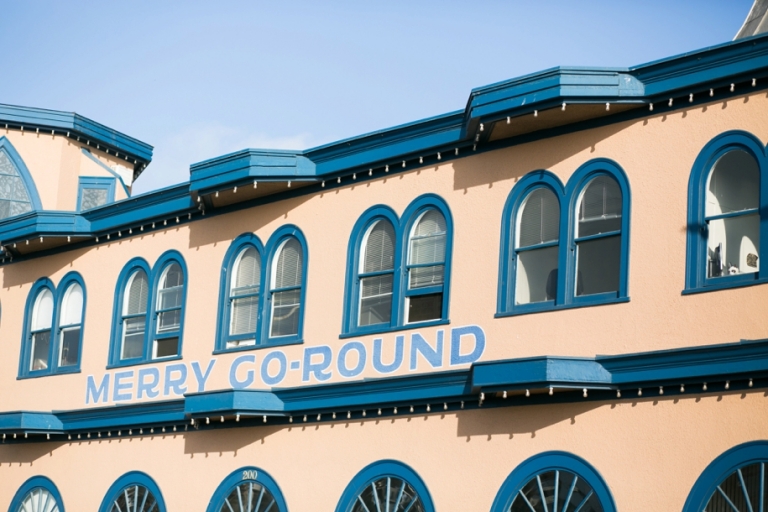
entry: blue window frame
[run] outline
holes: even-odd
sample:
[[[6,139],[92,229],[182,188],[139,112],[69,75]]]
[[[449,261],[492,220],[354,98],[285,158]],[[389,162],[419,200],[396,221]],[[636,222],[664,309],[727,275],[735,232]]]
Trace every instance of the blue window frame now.
[[[9,510],[11,512],[65,512],[63,500],[59,491],[55,484],[49,478],[42,476],[34,476],[25,481],[17,491],[12,500]]]
[[[49,278],[44,278],[35,282],[30,290],[26,303],[22,344],[19,369],[19,378],[36,377],[60,373],[80,372],[80,365],[86,296],[85,284],[81,276],[75,272],[70,272],[63,277],[57,289]]]
[[[80,176],[79,181],[77,204],[77,211],[83,211],[114,202],[116,182],[116,178],[104,177],[84,177]]]
[[[547,504],[556,505],[548,510],[557,510],[561,512],[577,512],[581,510],[590,510],[596,512],[616,512],[616,507],[609,489],[600,475],[589,463],[577,456],[566,452],[554,451],[535,455],[526,460],[513,470],[502,485],[495,498],[490,512],[524,512],[547,509]]]
[[[166,508],[161,491],[153,479],[146,474],[138,471],[133,471],[125,474],[112,484],[106,493],[98,512],[125,512],[129,510],[133,512],[166,512]]]
[[[434,505],[426,485],[413,469],[401,462],[393,460],[381,460],[368,465],[355,476],[345,489],[336,508],[336,512],[368,512],[389,510],[391,512],[434,512]]]
[[[768,441],[753,441],[734,447],[722,454],[709,464],[696,481],[683,507],[683,512],[698,512],[704,510],[717,511],[721,510],[751,512],[762,512],[768,508]]]
[[[180,253],[172,250],[161,255],[153,268],[143,258],[135,258],[128,262],[122,270],[116,285],[109,367],[124,366],[159,360],[171,360],[181,358],[188,273],[185,262]]]
[[[703,148],[695,161],[689,181],[688,198],[687,259],[686,281],[684,293],[690,293],[763,283],[768,281],[768,268],[760,264],[760,256],[768,253],[768,216],[764,213],[768,207],[768,157],[765,147],[758,138],[744,131],[729,131],[716,137]]]
[[[448,322],[451,262],[452,256],[453,223],[449,208],[443,199],[432,193],[416,198],[406,209],[401,218],[389,207],[381,205],[370,208],[358,219],[351,234],[348,248],[345,305],[341,337],[346,337],[444,323]]]
[[[501,226],[501,243],[497,305],[497,317],[557,309],[628,301],[629,232],[630,226],[630,191],[625,172],[614,162],[607,159],[594,159],[581,166],[572,176],[565,187],[552,172],[540,170],[529,173],[516,184],[505,204]]]
[[[205,512],[287,512],[287,505],[280,489],[272,477],[261,469],[254,467],[243,467],[229,474],[215,491]]]
[[[270,238],[265,248],[258,237],[250,233],[240,235],[233,241],[225,255],[220,278],[219,309],[216,346],[214,353],[243,350],[302,342],[308,256],[306,239],[298,226],[286,225],[278,229]]]

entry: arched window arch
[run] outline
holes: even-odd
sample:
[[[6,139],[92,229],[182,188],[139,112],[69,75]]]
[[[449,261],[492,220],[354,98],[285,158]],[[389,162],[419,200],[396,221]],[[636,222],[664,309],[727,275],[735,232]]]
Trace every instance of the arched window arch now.
[[[153,479],[144,473],[136,471],[132,471],[122,476],[110,486],[99,508],[99,512],[124,512],[129,510],[133,512],[166,512],[166,508],[161,491]]]
[[[82,338],[84,330],[84,319],[86,300],[86,294],[85,285],[81,276],[74,272],[66,275],[59,284],[57,291],[57,327],[54,353],[57,366],[59,371],[79,371],[82,346]]]
[[[41,210],[42,206],[33,180],[24,162],[9,140],[3,136],[0,140],[0,219],[16,216],[35,210]]]
[[[46,477],[42,476],[34,476],[26,481],[17,491],[10,505],[9,512],[65,512],[64,504],[60,492],[54,483]]]
[[[409,324],[422,326],[448,322],[449,286],[452,249],[452,218],[446,203],[437,195],[427,194],[414,200],[403,213],[402,219],[389,207],[379,205],[368,209],[356,222],[349,242],[344,316],[342,337],[369,333],[384,332]]]
[[[113,318],[112,347],[110,354],[110,366],[119,366],[141,363],[154,360],[166,360],[180,357],[182,348],[184,317],[188,274],[183,257],[176,251],[169,251],[160,256],[152,269],[144,259],[136,258],[128,262],[119,275],[115,293],[116,297]]]
[[[710,512],[733,512],[762,511],[768,504],[768,441],[753,441],[734,447],[722,454],[709,464],[696,481],[684,505],[683,512],[699,512],[703,510]]]
[[[695,161],[689,182],[688,231],[688,257],[686,279],[686,292],[753,284],[768,281],[768,272],[760,269],[760,255],[766,253],[768,241],[762,227],[763,221],[761,213],[768,205],[768,182],[763,175],[768,166],[765,148],[757,138],[745,132],[732,131],[719,135],[706,145]]]
[[[554,451],[539,454],[529,458],[514,469],[501,486],[492,505],[491,512],[525,512],[543,510],[557,510],[561,512],[616,512],[616,507],[610,491],[602,478],[591,465],[579,457],[565,452]]]
[[[595,159],[584,164],[574,173],[565,188],[556,176],[545,170],[534,171],[522,178],[512,190],[505,206],[502,220],[500,270],[497,316],[584,305],[628,301],[628,269],[630,201],[628,181],[623,171],[615,162],[605,159]]]
[[[244,467],[233,472],[225,478],[215,491],[205,512],[287,512],[287,505],[279,487],[271,476],[257,467]]]
[[[371,464],[359,472],[348,485],[342,495],[336,508],[336,512],[367,512],[388,510],[392,512],[434,512],[434,505],[426,485],[414,470],[401,462],[392,460],[383,460]]]

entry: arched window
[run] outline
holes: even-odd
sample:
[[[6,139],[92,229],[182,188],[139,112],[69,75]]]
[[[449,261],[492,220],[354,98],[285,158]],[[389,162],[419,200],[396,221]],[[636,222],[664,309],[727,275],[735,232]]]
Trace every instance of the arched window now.
[[[122,317],[123,331],[120,354],[120,359],[130,359],[143,357],[145,351],[144,346],[147,323],[147,312],[149,292],[149,283],[147,273],[142,269],[138,269],[132,273],[125,288],[124,293]]]
[[[80,358],[80,352],[83,316],[84,299],[82,286],[78,283],[74,282],[66,288],[63,296],[59,319],[59,337],[58,366],[62,368],[78,365]]]
[[[344,491],[335,512],[368,512],[389,510],[391,512],[434,512],[434,506],[427,488],[419,476],[409,467],[397,461],[385,460],[371,464],[358,473]]]
[[[445,217],[437,209],[428,209],[422,213],[414,224],[409,237],[407,265],[408,284],[406,295],[406,323],[410,323],[440,319],[442,315],[443,291],[445,267],[445,255],[447,232]]]
[[[615,162],[605,159],[594,159],[579,167],[564,188],[558,177],[547,171],[534,171],[523,177],[512,190],[505,206],[502,221],[499,286],[497,317],[581,305],[593,305],[628,301],[629,206],[629,186],[624,172]]]
[[[32,312],[32,318],[30,330],[31,342],[31,359],[29,371],[33,371],[45,370],[49,368],[49,362],[52,324],[53,318],[53,295],[50,289],[44,287],[38,294],[35,300]]]
[[[0,136],[0,219],[16,216],[37,209],[41,209],[39,198],[33,181],[22,159],[8,139]]]
[[[720,135],[707,144],[696,159],[689,183],[688,240],[688,261],[686,277],[686,292],[691,292],[752,284],[768,281],[768,273],[760,268],[760,255],[765,252],[762,247],[767,243],[766,234],[761,234],[761,214],[768,206],[768,197],[760,190],[766,186],[763,173],[768,166],[765,148],[759,140],[746,132],[732,131]]]
[[[35,476],[26,481],[17,491],[10,505],[9,512],[65,512],[64,505],[58,490],[51,480],[42,476]]]
[[[256,335],[261,279],[261,257],[256,247],[250,246],[243,249],[236,257],[231,276],[229,290],[229,309],[230,313],[229,334],[232,340],[227,342],[227,348],[232,348],[240,346],[254,345],[256,341]]]
[[[180,265],[176,262],[172,262],[162,270],[158,286],[155,312],[156,316],[156,332],[152,358],[161,358],[179,355],[179,333],[181,326],[182,300],[184,285],[184,275]]]
[[[290,237],[281,242],[272,268],[270,296],[271,305],[270,322],[271,328],[269,337],[293,336],[298,335],[301,304],[302,267],[302,252],[301,245],[295,237]]]
[[[565,452],[546,452],[532,457],[520,464],[507,478],[498,492],[491,509],[492,512],[541,512],[556,510],[560,512],[615,512],[616,508],[608,487],[594,468],[581,458]]]
[[[135,471],[126,474],[119,478],[108,490],[98,512],[166,512],[165,504],[160,490],[154,481],[146,474]]]
[[[274,480],[265,472],[257,468],[251,467],[245,467],[237,470],[230,474],[219,486],[210,501],[206,512],[286,512],[287,508],[281,492]]]
[[[392,296],[394,283],[395,253],[395,244],[396,236],[394,228],[388,220],[381,219],[376,221],[369,227],[364,236],[363,245],[364,249],[361,254],[358,274],[360,294],[358,310],[359,314],[358,325],[363,326],[390,323],[392,315]]]
[[[557,278],[559,253],[560,205],[557,197],[549,187],[537,187],[526,196],[519,211],[516,226],[516,242],[515,247],[516,271],[515,280],[516,284],[515,295],[515,304],[524,304],[548,301],[554,301],[557,295]]]

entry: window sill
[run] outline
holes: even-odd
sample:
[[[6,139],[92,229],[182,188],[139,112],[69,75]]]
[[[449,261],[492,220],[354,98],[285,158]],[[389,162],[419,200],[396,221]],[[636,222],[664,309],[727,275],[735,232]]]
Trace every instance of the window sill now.
[[[768,283],[768,278],[755,278],[746,280],[742,279],[738,280],[732,280],[726,277],[727,280],[722,282],[717,282],[694,288],[687,288],[681,291],[681,295],[688,295],[707,292],[752,286]],[[737,276],[729,276],[733,278]]]
[[[355,331],[347,333],[343,333],[339,335],[339,339],[344,339],[379,334],[384,334],[421,328],[450,324],[450,320],[444,319],[411,323],[392,327],[388,326],[383,326],[377,329]]]
[[[79,367],[76,368],[68,369],[64,370],[60,369],[55,371],[47,372],[49,371],[42,371],[34,373],[30,373],[22,375],[17,375],[17,380],[22,380],[53,376],[62,375],[82,373]]]
[[[559,305],[547,304],[543,304],[539,307],[530,307],[520,308],[511,311],[497,312],[493,318],[500,318],[547,312],[570,309],[625,303],[630,301],[630,297],[622,297],[606,299],[607,298],[597,297],[593,300],[588,300],[587,297],[579,297],[579,302]]]
[[[132,360],[110,364],[109,363],[106,367],[107,370],[137,366],[151,364],[159,364],[171,361],[175,361],[183,359],[181,355],[178,356],[145,360]]]
[[[226,349],[217,349],[212,352],[213,355],[218,355],[230,353],[243,352],[253,350],[267,349],[281,346],[298,345],[303,344],[303,339],[292,339],[286,340],[272,341],[267,343],[243,346]]]

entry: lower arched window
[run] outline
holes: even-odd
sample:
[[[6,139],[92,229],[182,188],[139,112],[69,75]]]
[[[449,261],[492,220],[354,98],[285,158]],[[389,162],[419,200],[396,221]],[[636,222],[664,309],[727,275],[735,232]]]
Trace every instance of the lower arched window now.
[[[358,473],[346,488],[336,508],[336,512],[375,512],[388,510],[392,512],[434,512],[434,507],[428,491],[420,477],[408,466],[400,462],[389,460],[385,460],[371,464]]]
[[[65,512],[62,500],[57,488],[47,477],[37,476],[29,479],[20,487],[11,503],[9,510],[11,512]]]
[[[232,473],[219,485],[208,506],[207,512],[286,512],[287,508],[281,492],[275,481],[266,472],[254,467],[246,467],[237,470]]]
[[[549,511],[568,512],[615,512],[615,506],[611,495],[603,480],[593,467],[579,457],[563,452],[547,452],[529,458],[517,467],[505,481],[498,493],[492,507],[492,512],[545,512]]]
[[[98,512],[166,512],[164,501],[159,488],[152,478],[143,473],[135,471],[121,476],[109,489]]]

